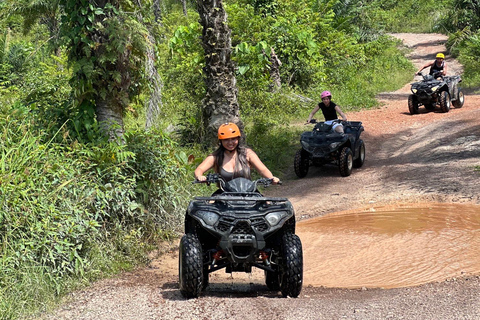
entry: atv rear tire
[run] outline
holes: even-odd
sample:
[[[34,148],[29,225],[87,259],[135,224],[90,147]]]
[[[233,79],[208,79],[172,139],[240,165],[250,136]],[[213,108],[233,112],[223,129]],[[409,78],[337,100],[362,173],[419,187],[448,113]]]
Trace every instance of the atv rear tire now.
[[[344,177],[348,176],[351,174],[353,166],[353,155],[351,149],[348,147],[343,147],[340,153],[339,165],[340,171],[341,176]]]
[[[456,100],[452,101],[452,103],[455,108],[459,108],[463,107],[464,103],[464,94],[461,88],[458,88],[457,91],[457,95]]]
[[[181,239],[179,249],[179,281],[181,294],[186,298],[195,298],[199,296],[203,286],[204,277],[203,272],[204,271],[203,266],[202,249],[199,241],[195,235],[191,234],[185,234]]]
[[[409,111],[411,115],[418,114],[419,112],[419,104],[417,99],[415,95],[409,95],[408,100],[408,105]]]
[[[446,91],[442,91],[440,94],[440,107],[442,111],[443,112],[445,113],[450,111],[450,108],[451,102],[449,93]]]
[[[303,149],[301,149],[296,152],[294,160],[294,168],[296,175],[300,178],[302,178],[306,176],[308,172],[309,168],[309,160],[308,153]]]
[[[360,139],[358,143],[359,143],[359,154],[357,159],[355,159],[353,163],[353,167],[358,168],[362,167],[364,163],[365,159],[365,145],[362,139]]]
[[[289,296],[295,299],[300,294],[303,282],[303,256],[301,240],[297,235],[290,233],[284,233],[282,240],[282,261],[280,281],[280,289],[283,296],[285,297]]]

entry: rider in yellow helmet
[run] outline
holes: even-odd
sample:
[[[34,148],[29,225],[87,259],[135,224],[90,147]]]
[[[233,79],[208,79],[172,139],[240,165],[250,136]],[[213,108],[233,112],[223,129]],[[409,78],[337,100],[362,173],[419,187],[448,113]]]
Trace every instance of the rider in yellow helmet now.
[[[424,68],[430,67],[430,69],[429,74],[432,75],[439,72],[442,74],[440,75],[446,76],[447,70],[447,66],[445,60],[445,55],[442,53],[438,53],[435,60],[426,64],[422,67],[416,72],[416,75],[420,73]]]

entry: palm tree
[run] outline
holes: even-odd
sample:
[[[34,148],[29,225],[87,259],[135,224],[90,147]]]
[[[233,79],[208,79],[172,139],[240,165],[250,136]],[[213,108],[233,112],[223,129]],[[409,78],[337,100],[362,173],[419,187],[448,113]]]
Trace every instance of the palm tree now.
[[[64,7],[65,17],[65,22],[62,26],[63,33],[68,40],[69,60],[73,65],[74,75],[71,82],[79,105],[94,105],[96,118],[102,132],[111,140],[122,142],[124,133],[123,115],[125,110],[132,98],[140,93],[142,87],[146,47],[146,40],[148,32],[143,24],[139,22],[136,15],[126,14],[123,10],[123,0],[60,0],[60,4]]]
[[[203,102],[203,111],[206,127],[210,136],[216,131],[220,124],[228,122],[240,123],[239,110],[237,95],[238,91],[236,83],[234,64],[231,58],[231,31],[227,24],[227,15],[225,11],[221,0],[197,0],[197,9],[200,16],[200,22],[203,26],[202,37],[202,43],[205,54],[206,65],[204,70],[207,92]]]

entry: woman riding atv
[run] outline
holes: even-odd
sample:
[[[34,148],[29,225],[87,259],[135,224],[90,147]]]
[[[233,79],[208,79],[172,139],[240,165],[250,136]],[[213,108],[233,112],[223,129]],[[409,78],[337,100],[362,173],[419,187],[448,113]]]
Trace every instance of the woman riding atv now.
[[[195,178],[199,181],[206,181],[206,177],[204,173],[213,168],[216,173],[220,174],[225,181],[229,181],[240,176],[251,180],[250,167],[254,167],[263,178],[273,179],[273,184],[279,183],[279,178],[275,177],[259,158],[257,154],[251,149],[243,145],[240,130],[236,124],[232,123],[226,123],[219,126],[218,133],[219,145],[218,149],[206,157],[202,163],[195,169]]]

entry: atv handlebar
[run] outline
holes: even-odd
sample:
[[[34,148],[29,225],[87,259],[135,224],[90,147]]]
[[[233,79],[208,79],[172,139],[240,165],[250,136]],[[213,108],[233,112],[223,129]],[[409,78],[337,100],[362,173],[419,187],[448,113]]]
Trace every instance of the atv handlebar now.
[[[332,120],[332,123],[351,124],[349,123],[351,122],[347,120],[347,121],[339,119],[334,119],[336,120]],[[315,124],[320,122],[315,119],[311,119],[310,122],[305,123],[305,125],[310,124]]]
[[[433,76],[434,79],[441,78],[443,79],[445,77],[442,73],[442,71],[436,71],[438,72],[434,72],[431,76]],[[423,80],[427,80],[430,75],[431,74],[423,74],[422,72],[418,72],[414,75],[422,76]]]
[[[210,173],[206,175],[207,180],[203,181],[195,180],[191,183],[195,184],[200,183],[205,183],[208,185],[212,184],[210,183],[214,183],[221,182],[219,183],[223,185],[227,182],[217,173]],[[271,186],[273,182],[273,178],[262,178],[252,181],[257,185],[259,184],[264,186],[265,187]],[[282,185],[282,181],[280,181],[276,184]]]
[[[210,173],[206,175],[206,180],[202,181],[196,179],[191,183],[195,184],[204,183],[208,185],[212,184],[210,183],[215,183],[220,181],[221,178],[219,174],[215,173]]]

